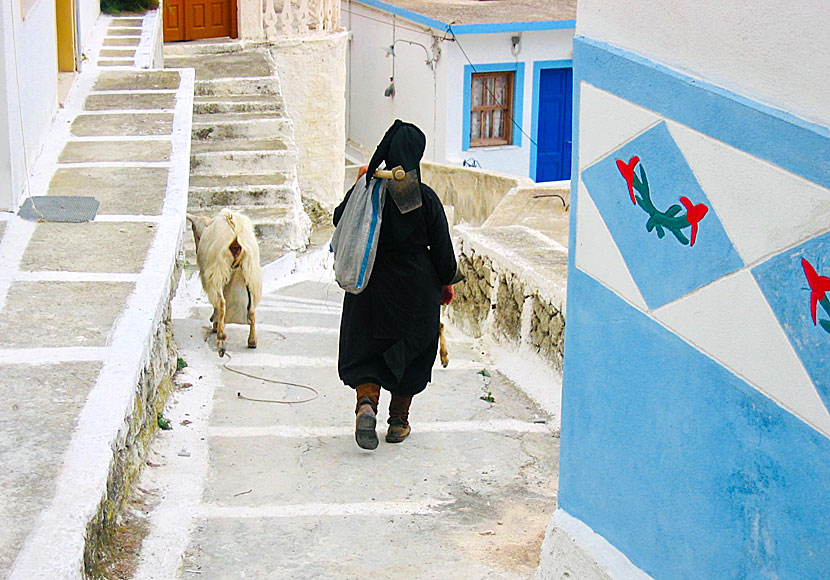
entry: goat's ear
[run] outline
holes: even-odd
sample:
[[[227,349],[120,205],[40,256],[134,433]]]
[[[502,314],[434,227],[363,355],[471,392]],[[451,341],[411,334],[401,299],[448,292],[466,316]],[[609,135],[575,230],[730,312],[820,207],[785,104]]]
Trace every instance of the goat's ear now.
[[[190,222],[196,246],[197,252],[201,237],[205,229],[210,224],[210,219],[202,216],[195,216],[191,214],[187,214],[187,220]]]

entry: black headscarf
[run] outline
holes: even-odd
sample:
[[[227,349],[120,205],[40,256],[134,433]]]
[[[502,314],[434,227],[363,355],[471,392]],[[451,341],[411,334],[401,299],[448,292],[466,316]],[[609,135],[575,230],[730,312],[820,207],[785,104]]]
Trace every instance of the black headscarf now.
[[[381,162],[385,162],[385,168],[390,170],[400,165],[407,173],[415,168],[420,183],[420,162],[424,154],[426,143],[426,136],[416,125],[396,119],[387,131],[377,147],[369,163],[367,172],[370,177],[374,175],[374,171],[380,167]]]

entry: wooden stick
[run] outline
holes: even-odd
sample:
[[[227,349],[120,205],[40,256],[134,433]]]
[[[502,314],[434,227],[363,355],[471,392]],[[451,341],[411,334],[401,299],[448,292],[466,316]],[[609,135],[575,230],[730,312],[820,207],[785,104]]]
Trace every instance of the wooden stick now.
[[[384,179],[388,179],[403,180],[406,174],[406,173],[401,167],[397,167],[392,170],[383,170],[379,169],[375,171],[374,176],[378,178]]]

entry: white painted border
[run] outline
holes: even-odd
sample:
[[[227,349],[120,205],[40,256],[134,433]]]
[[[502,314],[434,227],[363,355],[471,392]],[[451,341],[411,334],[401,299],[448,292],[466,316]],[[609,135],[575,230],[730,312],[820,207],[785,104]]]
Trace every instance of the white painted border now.
[[[270,437],[281,438],[309,438],[354,436],[354,425],[308,427],[285,425],[273,425],[260,427],[210,427],[207,432],[209,437],[224,438]],[[551,433],[551,427],[544,423],[535,423],[513,419],[504,419],[500,420],[478,420],[427,422],[413,422],[418,433],[480,432],[497,433]]]
[[[313,503],[285,505],[235,506],[224,506],[209,504],[199,506],[197,516],[204,519],[247,519],[317,517],[380,516],[407,515],[427,515],[435,512],[437,508],[451,504],[455,500],[425,500],[420,502],[400,502],[388,501],[340,504]]]
[[[572,538],[577,545],[594,559],[601,568],[614,580],[655,580],[632,563],[623,553],[583,522],[559,508],[555,512],[552,518],[552,524]]]
[[[142,23],[140,41],[135,53],[135,67],[143,69],[148,69],[153,68],[154,47],[155,33],[157,27],[159,10],[153,10],[145,13]]]

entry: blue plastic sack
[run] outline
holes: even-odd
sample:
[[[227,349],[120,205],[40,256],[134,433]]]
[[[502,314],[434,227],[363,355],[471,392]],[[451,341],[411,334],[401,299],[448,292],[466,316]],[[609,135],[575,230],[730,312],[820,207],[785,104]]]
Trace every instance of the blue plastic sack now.
[[[376,255],[385,196],[386,179],[372,179],[366,185],[366,174],[356,183],[348,200],[334,233],[330,247],[334,253],[335,278],[340,287],[351,294],[358,294],[365,289],[369,281]]]

